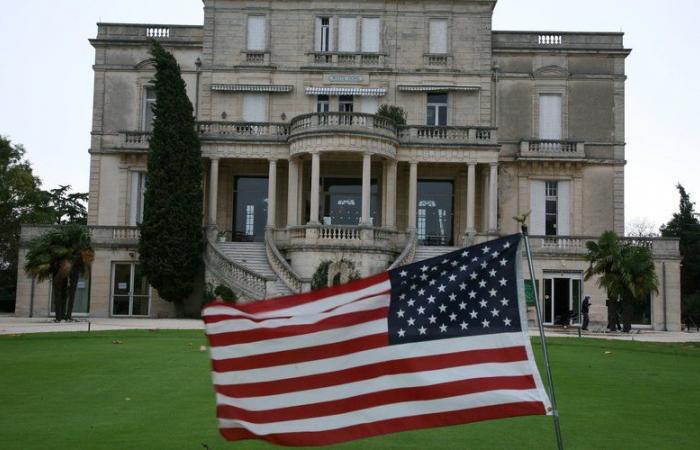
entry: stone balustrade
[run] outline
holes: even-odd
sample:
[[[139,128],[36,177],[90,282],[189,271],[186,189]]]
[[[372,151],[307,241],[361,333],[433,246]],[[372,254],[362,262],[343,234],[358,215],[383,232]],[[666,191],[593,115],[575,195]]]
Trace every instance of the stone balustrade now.
[[[387,55],[380,53],[371,53],[353,52],[349,53],[343,52],[312,52],[307,54],[309,59],[309,64],[313,66],[363,67],[384,67]]]
[[[527,48],[527,49],[550,48],[594,50],[623,50],[623,33],[606,33],[566,32],[536,31],[529,32],[511,31],[494,31],[492,35],[492,43],[494,50],[505,49]]]
[[[266,141],[285,142],[289,135],[289,126],[283,123],[251,122],[216,122],[202,121],[197,123],[197,129],[201,140],[206,141],[210,140],[215,141]]]
[[[530,236],[531,249],[536,253],[574,254],[583,255],[587,253],[586,243],[590,241],[597,241],[599,237],[569,236]],[[678,239],[670,238],[623,238],[623,242],[644,246],[650,249],[655,257],[680,258],[679,243]]]
[[[267,291],[267,283],[275,281],[274,277],[266,277],[261,275],[234,261],[229,259],[218,250],[216,245],[210,238],[206,244],[205,258],[207,269],[211,271],[220,279],[233,287],[237,290],[242,291],[248,298],[255,299],[261,299],[266,297]]]
[[[520,146],[520,150],[518,155],[519,159],[586,159],[585,144],[579,141],[557,140],[546,140],[540,139],[538,140],[521,141]]]
[[[290,139],[312,134],[339,133],[347,132],[355,134],[361,134],[387,138],[395,141],[397,137],[397,128],[393,121],[373,114],[340,112],[325,112],[323,113],[316,113],[304,114],[296,117],[291,120],[289,130]]]
[[[399,140],[401,144],[412,145],[419,144],[464,145],[497,145],[497,140],[496,129],[487,127],[468,127],[446,126],[422,126],[410,125],[399,127]]]
[[[294,293],[306,292],[310,290],[311,284],[311,280],[300,277],[278,250],[275,240],[275,233],[272,229],[268,228],[265,234],[266,253],[268,261],[273,270],[287,287]]]
[[[182,25],[160,24],[137,24],[115,23],[98,23],[98,31],[96,40],[145,41],[149,39],[153,39],[167,41],[176,41],[181,43],[188,42],[201,44],[203,40],[203,26]]]
[[[392,249],[398,246],[402,248],[405,243],[406,233],[387,228],[366,226],[338,225],[304,225],[275,230],[274,235],[274,240],[284,246],[304,244],[326,244],[352,247],[365,246]]]
[[[137,246],[140,238],[140,231],[138,227],[134,226],[89,226],[88,229],[90,233],[92,243],[97,246],[122,247],[132,247]],[[24,245],[33,239],[46,233],[53,229],[59,229],[62,225],[46,225],[39,224],[35,225],[22,225],[20,235],[20,240]]]

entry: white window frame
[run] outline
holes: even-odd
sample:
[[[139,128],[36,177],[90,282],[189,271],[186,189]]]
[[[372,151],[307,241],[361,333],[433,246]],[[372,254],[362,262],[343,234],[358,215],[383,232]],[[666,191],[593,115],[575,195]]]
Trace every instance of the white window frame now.
[[[382,47],[381,43],[382,39],[382,23],[380,17],[363,17],[361,21],[361,39],[360,48],[362,53],[379,53]],[[376,23],[376,27],[370,27],[370,23]],[[368,34],[371,29],[373,31],[372,35]]]
[[[338,52],[352,53],[356,53],[358,48],[357,39],[358,21],[356,17],[340,17],[338,20]],[[347,33],[347,39],[345,38]]]
[[[246,32],[246,50],[250,52],[263,52],[267,51],[268,47],[268,23],[266,15],[247,15]],[[262,40],[260,45],[253,46],[251,41],[253,41],[251,33],[252,32],[251,25],[251,21],[258,21],[260,20],[262,24],[262,34],[261,38]]]
[[[152,131],[153,120],[155,120],[155,113],[152,115],[150,124],[149,122],[148,124],[149,108],[152,113],[152,109],[155,105],[157,100],[155,92],[155,86],[151,85],[145,85],[142,90],[142,103],[141,107],[142,111],[142,117],[141,130],[148,132]],[[148,96],[149,91],[153,92],[153,98]]]
[[[545,216],[544,224],[545,222],[545,235],[550,236],[555,236],[559,235],[559,231],[558,227],[559,223],[559,197],[558,193],[559,189],[559,182],[552,180],[546,180],[545,183],[545,198],[544,200],[545,208],[544,212]],[[547,234],[547,219],[549,215],[554,215],[554,234]],[[547,212],[547,203],[553,201],[556,205],[556,209],[555,213],[551,214]]]
[[[448,126],[450,117],[449,110],[449,93],[445,92],[435,93],[427,93],[425,99],[426,99],[425,118],[425,122],[427,126]],[[445,103],[438,103],[430,102],[429,99],[431,94],[446,94],[446,99]],[[432,124],[428,123],[428,110],[431,108],[435,108],[435,112],[434,117],[436,123]],[[445,113],[445,125],[439,125],[439,110],[444,107]]]
[[[330,96],[328,95],[318,95],[316,98],[316,111],[317,113],[321,113],[330,112]]]
[[[111,274],[109,290],[110,294],[109,311],[109,317],[150,317],[152,310],[152,288],[150,282],[148,286],[148,314],[144,315],[133,315],[134,280],[135,276],[135,265],[140,264],[140,262],[130,261],[112,261],[111,268]],[[116,264],[126,264],[130,265],[130,282],[129,305],[129,315],[118,315],[114,314],[114,287]]]
[[[559,82],[550,80],[544,81],[536,80],[535,91],[532,98],[532,137],[541,139],[540,132],[540,95],[561,95],[561,139],[565,141],[568,137],[568,105],[569,101],[566,83],[565,81]]]
[[[315,22],[315,39],[314,48],[316,52],[327,53],[333,51],[333,16],[317,16]],[[328,21],[328,25],[323,25],[324,20]]]
[[[538,96],[539,111],[538,112],[538,136],[540,139],[553,140],[560,140],[564,139],[563,112],[563,108],[564,100],[562,95],[557,93],[540,93]],[[552,116],[550,119],[556,122],[558,121],[557,126],[550,126],[551,130],[544,130],[545,121],[546,117],[544,117],[546,109],[544,108],[545,103],[548,107],[552,107],[556,105],[555,109],[548,114]],[[556,127],[559,129],[555,131]]]
[[[136,226],[143,221],[143,205],[147,172],[133,170],[135,171],[130,171],[131,182],[129,204],[129,226]]]

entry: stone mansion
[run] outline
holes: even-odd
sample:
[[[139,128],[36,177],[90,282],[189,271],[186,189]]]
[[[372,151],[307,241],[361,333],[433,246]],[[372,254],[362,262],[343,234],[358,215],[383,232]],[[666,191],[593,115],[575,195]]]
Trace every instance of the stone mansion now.
[[[75,312],[97,317],[173,317],[174,307],[160,299],[140,271],[137,251],[154,97],[150,39],[156,39],[177,57],[194,107],[202,149],[206,235],[205,281],[231,287],[242,299],[266,298],[308,290],[321,262],[329,261],[329,281],[344,281],[354,273],[365,276],[519,230],[513,216],[531,211],[529,224],[538,280],[529,286],[541,293],[545,323],[556,323],[564,313],[577,312],[584,293],[592,296],[591,318],[594,328],[606,321],[605,292],[583,277],[585,243],[609,229],[624,234],[625,114],[625,61],[629,53],[621,33],[548,32],[491,30],[496,0],[286,1],[204,0],[204,26],[101,23],[91,43],[95,50],[93,118],[91,144],[89,222],[96,253],[90,276],[80,282]],[[635,311],[635,324],[656,329],[680,330],[680,259],[677,240],[643,240],[653,250],[661,289]],[[50,316],[50,283],[38,283],[20,272],[16,315]],[[401,106],[408,115],[405,126],[375,115],[381,104]],[[22,267],[27,241],[45,228],[24,226],[19,263]]]

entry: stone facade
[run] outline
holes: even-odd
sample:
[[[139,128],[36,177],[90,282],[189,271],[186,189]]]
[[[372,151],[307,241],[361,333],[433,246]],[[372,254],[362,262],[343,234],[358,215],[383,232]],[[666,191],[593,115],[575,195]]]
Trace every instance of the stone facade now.
[[[624,232],[624,184],[625,152],[624,119],[625,58],[629,55],[621,33],[518,32],[491,30],[495,0],[367,2],[204,0],[204,26],[143,25],[100,23],[97,36],[90,41],[96,50],[90,181],[89,225],[125,239],[108,240],[98,249],[90,285],[90,316],[114,316],[115,264],[137,261],[135,249],[142,179],[145,175],[149,133],[149,90],[154,70],[149,58],[149,39],[158,39],[179,61],[197,115],[205,176],[205,224],[210,240],[205,256],[208,281],[227,284],[244,299],[306,290],[320,260],[351,260],[362,276],[455,247],[519,231],[513,216],[529,211],[535,255],[540,294],[553,296],[550,322],[567,307],[575,310],[583,293],[593,295],[592,321],[599,324],[605,321],[605,295],[592,281],[582,281],[584,242],[606,230]],[[678,242],[659,240],[651,242],[663,287],[640,315],[640,323],[659,329],[680,329]],[[34,285],[20,273],[17,314],[28,315],[31,296],[34,315],[48,315],[47,286]],[[374,114],[379,104],[399,105],[406,111],[407,125],[399,126]],[[174,313],[152,292],[149,317]],[[254,195],[246,183],[263,189]]]

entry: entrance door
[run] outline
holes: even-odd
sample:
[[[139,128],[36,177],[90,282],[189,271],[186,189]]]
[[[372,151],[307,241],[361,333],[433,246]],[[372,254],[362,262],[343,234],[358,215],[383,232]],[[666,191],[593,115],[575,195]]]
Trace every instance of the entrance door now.
[[[112,302],[112,315],[117,316],[148,316],[150,311],[150,289],[145,276],[143,273],[141,264],[137,263],[114,263],[113,268],[112,279],[113,279]]]
[[[234,209],[232,241],[264,241],[264,232],[267,221],[268,183],[267,177],[250,177],[240,176],[235,178],[234,197]]]
[[[544,282],[544,290],[543,323],[550,325],[572,325],[580,324],[581,318],[580,312],[581,294],[581,276],[568,274],[551,274],[545,273]]]
[[[441,246],[448,246],[453,245],[453,221],[454,191],[453,180],[418,180],[417,192],[418,200],[416,215],[417,219],[417,235],[420,245]]]

